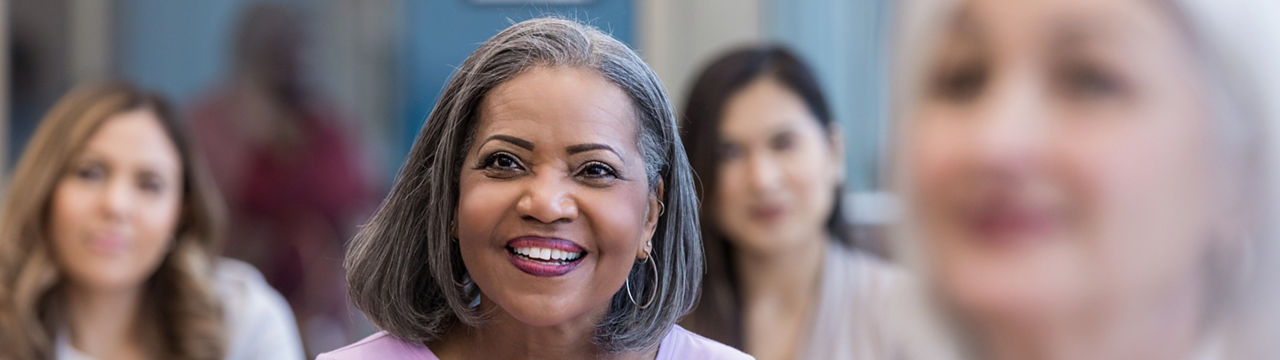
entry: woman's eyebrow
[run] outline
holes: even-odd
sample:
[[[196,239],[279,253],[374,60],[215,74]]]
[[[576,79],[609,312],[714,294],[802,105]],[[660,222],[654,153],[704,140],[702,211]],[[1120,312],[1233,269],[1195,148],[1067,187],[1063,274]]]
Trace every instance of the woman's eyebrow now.
[[[619,159],[623,159],[623,157],[619,152],[609,145],[597,143],[587,143],[583,144],[579,144],[566,147],[566,153],[570,155],[595,150],[605,150],[614,153]]]
[[[489,141],[498,140],[507,142],[530,151],[534,151],[534,147],[533,143],[527,140],[512,136],[508,135],[493,135],[489,137],[483,142],[480,145],[480,147],[489,142]]]

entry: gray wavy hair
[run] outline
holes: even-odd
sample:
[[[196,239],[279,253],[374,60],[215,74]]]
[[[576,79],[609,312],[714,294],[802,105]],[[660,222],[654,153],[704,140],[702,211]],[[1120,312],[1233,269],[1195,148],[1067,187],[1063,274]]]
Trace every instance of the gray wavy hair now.
[[[614,294],[605,318],[596,327],[594,342],[607,352],[643,350],[657,345],[670,328],[693,307],[698,297],[699,286],[704,269],[695,194],[690,166],[679,136],[673,109],[656,74],[627,46],[595,28],[569,20],[540,18],[517,23],[485,42],[468,57],[449,82],[419,134],[391,190],[369,222],[355,235],[344,262],[350,299],[378,327],[403,340],[423,343],[437,339],[454,325],[479,326],[486,318],[472,304],[481,294],[468,275],[450,231],[456,219],[459,176],[464,156],[474,135],[478,106],[490,90],[535,66],[567,66],[594,70],[622,89],[631,99],[640,127],[637,141],[643,154],[650,187],[655,191],[660,178],[665,185],[664,198],[665,209],[652,240],[658,273],[656,283],[647,265],[632,266],[628,282],[645,294],[657,292],[652,306],[642,309],[633,304],[622,289]]]

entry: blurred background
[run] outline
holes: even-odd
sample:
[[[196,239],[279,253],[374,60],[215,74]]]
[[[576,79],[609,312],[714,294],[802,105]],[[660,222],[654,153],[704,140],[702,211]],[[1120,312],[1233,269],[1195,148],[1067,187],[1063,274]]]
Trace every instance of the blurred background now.
[[[51,103],[76,84],[120,78],[161,92],[178,104],[202,148],[234,216],[226,254],[252,262],[292,304],[309,354],[339,347],[374,331],[345,300],[341,271],[341,248],[385,193],[428,112],[454,69],[483,41],[514,22],[537,16],[556,15],[591,23],[636,48],[663,79],[676,106],[682,105],[691,79],[711,57],[735,45],[763,41],[787,44],[814,66],[845,134],[850,204],[854,223],[877,224],[892,215],[890,204],[879,191],[886,132],[887,0],[328,0],[224,0],[191,2],[159,0],[3,0],[0,4],[0,41],[9,54],[0,60],[0,180],[6,178],[32,131]]]

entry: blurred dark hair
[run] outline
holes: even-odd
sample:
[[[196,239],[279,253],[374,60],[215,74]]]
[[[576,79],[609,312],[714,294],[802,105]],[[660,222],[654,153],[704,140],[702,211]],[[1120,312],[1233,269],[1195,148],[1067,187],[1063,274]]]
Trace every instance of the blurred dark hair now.
[[[831,113],[818,81],[811,70],[799,57],[780,45],[761,45],[734,49],[715,59],[707,65],[694,82],[684,109],[683,125],[685,146],[688,150],[692,167],[701,181],[698,193],[701,204],[702,232],[707,262],[706,277],[703,282],[703,298],[685,323],[690,329],[707,337],[737,348],[743,349],[741,313],[733,245],[718,228],[718,215],[715,210],[714,189],[718,185],[720,130],[725,104],[748,85],[761,78],[772,78],[799,96],[826,133],[833,130]],[[832,189],[835,200],[826,222],[826,230],[842,245],[853,247],[854,234],[844,217],[842,209],[842,185]]]

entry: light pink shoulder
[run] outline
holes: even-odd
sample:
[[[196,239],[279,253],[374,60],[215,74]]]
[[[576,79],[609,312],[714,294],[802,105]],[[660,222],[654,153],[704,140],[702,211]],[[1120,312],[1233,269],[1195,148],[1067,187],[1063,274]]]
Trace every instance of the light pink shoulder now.
[[[350,345],[318,355],[317,360],[377,359],[402,359],[439,360],[424,344],[406,342],[389,334],[385,331],[381,331]]]

